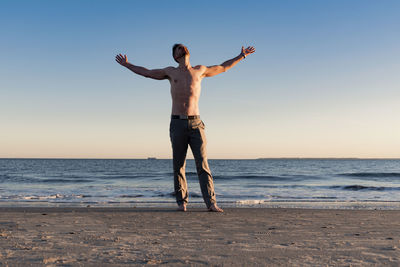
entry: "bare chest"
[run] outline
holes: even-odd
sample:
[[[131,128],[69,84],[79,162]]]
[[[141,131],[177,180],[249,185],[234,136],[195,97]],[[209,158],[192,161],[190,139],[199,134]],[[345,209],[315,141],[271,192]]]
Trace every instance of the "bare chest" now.
[[[171,88],[171,92],[174,94],[190,94],[188,95],[200,93],[199,92],[199,91],[201,87],[201,80],[202,80],[201,76],[198,72],[194,71],[175,71],[170,77]]]

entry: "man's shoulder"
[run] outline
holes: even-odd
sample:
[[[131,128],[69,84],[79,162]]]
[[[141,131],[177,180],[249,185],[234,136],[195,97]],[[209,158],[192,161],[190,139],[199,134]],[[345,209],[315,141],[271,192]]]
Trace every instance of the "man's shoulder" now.
[[[168,67],[163,68],[163,70],[167,76],[169,76],[173,75],[174,72],[176,68],[172,66],[168,66]]]
[[[202,65],[197,65],[192,68],[200,70],[207,68],[206,66]]]
[[[207,71],[207,67],[203,65],[195,65],[197,66],[193,67],[194,70],[201,75],[202,75]]]
[[[165,67],[164,70],[167,71],[175,70],[176,68],[172,66],[167,66],[169,67]]]

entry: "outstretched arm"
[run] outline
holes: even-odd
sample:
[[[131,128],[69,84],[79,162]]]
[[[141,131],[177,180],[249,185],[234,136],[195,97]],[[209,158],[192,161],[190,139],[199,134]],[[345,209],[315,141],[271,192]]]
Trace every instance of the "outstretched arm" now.
[[[122,54],[120,54],[116,56],[115,60],[121,65],[129,69],[133,72],[137,74],[145,77],[160,80],[169,78],[168,77],[167,72],[167,68],[161,69],[156,69],[150,70],[140,66],[136,66],[128,62],[127,56],[126,55],[122,56]]]
[[[241,53],[236,57],[227,61],[226,61],[220,65],[218,65],[207,67],[203,75],[205,77],[211,77],[226,71],[234,66],[241,60],[246,57],[246,56],[255,52],[255,48],[251,46],[247,47],[245,50],[243,46],[242,45]]]

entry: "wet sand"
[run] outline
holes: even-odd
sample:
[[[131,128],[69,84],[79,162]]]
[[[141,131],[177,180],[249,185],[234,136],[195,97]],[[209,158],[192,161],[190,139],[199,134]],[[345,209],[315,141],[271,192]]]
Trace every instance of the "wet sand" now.
[[[215,265],[234,266],[257,266],[261,265],[278,266],[296,265],[309,266],[400,266],[400,210],[331,210],[268,208],[226,208],[224,213],[213,213],[199,208],[191,209],[189,205],[189,211],[185,213],[165,208],[6,208],[0,208],[0,265],[8,266],[23,265],[72,266],[103,266],[152,265],[181,266]]]

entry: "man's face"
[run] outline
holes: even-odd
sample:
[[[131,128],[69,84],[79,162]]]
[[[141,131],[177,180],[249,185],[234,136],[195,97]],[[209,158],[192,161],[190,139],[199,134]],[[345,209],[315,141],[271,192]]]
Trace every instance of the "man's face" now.
[[[174,51],[174,58],[176,62],[179,58],[180,58],[186,55],[190,55],[188,49],[184,45],[180,45],[176,47]]]

